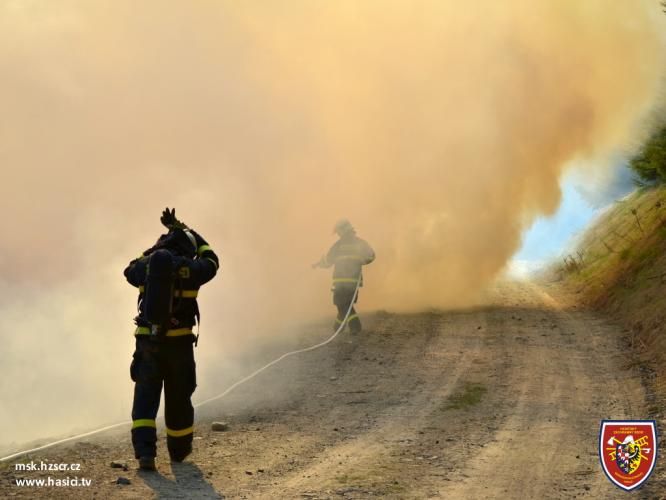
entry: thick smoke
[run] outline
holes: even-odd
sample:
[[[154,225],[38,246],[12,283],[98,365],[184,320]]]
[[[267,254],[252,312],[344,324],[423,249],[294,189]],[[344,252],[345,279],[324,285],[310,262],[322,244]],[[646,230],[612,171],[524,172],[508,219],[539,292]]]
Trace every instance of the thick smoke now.
[[[153,243],[161,231],[158,220],[162,207],[176,205],[178,215],[202,233],[222,256],[222,275],[202,291],[203,329],[199,358],[211,365],[290,325],[332,313],[327,274],[309,267],[333,241],[330,231],[336,219],[347,216],[377,251],[377,261],[367,269],[361,307],[400,310],[473,304],[479,291],[500,272],[520,244],[521,231],[538,215],[553,213],[561,197],[557,180],[570,162],[603,158],[632,146],[646,130],[643,120],[657,101],[663,78],[665,20],[656,2],[554,1],[459,2],[455,1],[291,1],[287,2],[29,1],[3,2],[0,11],[0,153],[4,236],[0,256],[1,399],[0,424],[16,440],[127,417],[130,393],[127,373],[135,295],[120,274],[126,262]]]

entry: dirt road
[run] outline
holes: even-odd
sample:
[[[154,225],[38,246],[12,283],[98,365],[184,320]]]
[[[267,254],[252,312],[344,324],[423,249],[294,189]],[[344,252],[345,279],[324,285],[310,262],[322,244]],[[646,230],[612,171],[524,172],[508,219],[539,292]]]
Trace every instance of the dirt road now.
[[[646,408],[640,376],[615,327],[596,315],[565,308],[535,284],[502,283],[489,293],[488,306],[462,311],[398,315],[380,312],[368,318],[366,331],[358,337],[343,336],[322,349],[287,360],[212,407],[200,412],[195,454],[184,464],[159,463],[159,473],[136,472],[126,432],[52,450],[31,459],[82,463],[80,476],[94,480],[91,488],[18,488],[14,479],[46,477],[47,473],[17,473],[8,464],[0,468],[0,497],[103,498],[454,498],[627,498],[602,474],[597,453],[598,430],[601,418],[646,418]],[[663,459],[650,480],[634,498],[666,498]],[[210,432],[211,420],[228,421],[229,432]],[[129,471],[109,468],[110,460],[124,459],[131,466]],[[130,485],[113,484],[119,475],[130,479]],[[316,338],[301,338],[304,345]]]

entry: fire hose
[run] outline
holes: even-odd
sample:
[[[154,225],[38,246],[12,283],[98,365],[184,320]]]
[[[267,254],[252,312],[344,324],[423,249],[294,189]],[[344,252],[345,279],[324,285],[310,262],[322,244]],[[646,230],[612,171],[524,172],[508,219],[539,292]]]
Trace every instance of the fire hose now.
[[[205,405],[223,398],[238,387],[251,380],[256,376],[287,358],[299,354],[315,350],[324,346],[332,342],[341,332],[346,324],[356,299],[361,281],[360,275],[357,281],[355,290],[344,318],[340,325],[330,337],[323,341],[312,346],[288,352],[271,361],[262,367],[236,382],[217,395],[195,404],[193,408],[198,408]],[[0,462],[7,461],[18,457],[50,448],[60,444],[74,441],[110,430],[131,424],[131,420],[127,420],[87,432],[45,444],[31,449],[23,450],[14,453],[0,458]]]

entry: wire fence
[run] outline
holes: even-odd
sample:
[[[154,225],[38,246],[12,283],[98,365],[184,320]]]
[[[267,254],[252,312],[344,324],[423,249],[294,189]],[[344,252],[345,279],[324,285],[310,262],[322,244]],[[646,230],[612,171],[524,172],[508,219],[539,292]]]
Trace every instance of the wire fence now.
[[[666,189],[658,188],[646,193],[635,194],[616,202],[616,206],[607,211],[591,229],[584,233],[578,243],[578,249],[562,257],[562,263],[559,269],[562,277],[569,274],[579,274],[591,269],[596,265],[612,257],[622,260],[626,260],[633,251],[642,250],[656,232],[666,228]],[[646,279],[659,279],[666,283],[666,272],[657,276],[651,276]]]

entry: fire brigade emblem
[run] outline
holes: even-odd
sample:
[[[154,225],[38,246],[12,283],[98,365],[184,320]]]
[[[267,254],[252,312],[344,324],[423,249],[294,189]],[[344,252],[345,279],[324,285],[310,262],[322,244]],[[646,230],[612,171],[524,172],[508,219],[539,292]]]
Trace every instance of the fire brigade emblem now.
[[[640,486],[648,479],[654,468],[657,456],[657,437],[655,421],[625,421],[603,420],[601,424],[599,443],[599,451],[602,468],[610,481],[623,490],[630,491]]]

